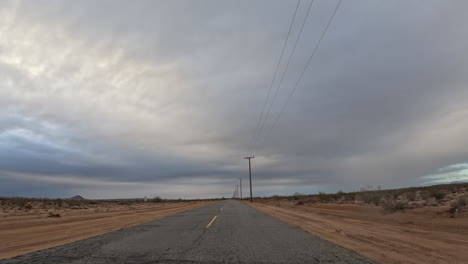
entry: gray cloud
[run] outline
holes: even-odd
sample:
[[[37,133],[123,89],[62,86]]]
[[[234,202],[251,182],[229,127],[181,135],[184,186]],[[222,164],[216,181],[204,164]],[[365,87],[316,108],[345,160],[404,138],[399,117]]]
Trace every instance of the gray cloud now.
[[[137,3],[109,1],[6,1],[0,8],[0,175],[2,182],[0,195],[65,196],[78,193],[93,197],[106,198],[160,195],[177,198],[230,196],[239,176],[246,176],[246,161],[242,159],[248,149],[295,4],[285,1],[141,1]],[[440,174],[438,169],[465,162],[468,154],[464,149],[468,127],[466,123],[468,96],[466,71],[468,59],[464,51],[468,41],[468,31],[462,26],[467,22],[463,12],[468,6],[464,1],[403,1],[381,2],[361,0],[343,2],[304,79],[296,91],[278,125],[267,139],[260,137],[254,163],[254,185],[260,196],[281,193],[352,190],[367,184],[395,187],[428,183],[425,175]],[[336,3],[332,1],[316,1],[266,127],[268,131],[312,50]],[[308,2],[301,3],[298,20],[302,19]],[[292,33],[294,39],[300,26],[296,24]]]

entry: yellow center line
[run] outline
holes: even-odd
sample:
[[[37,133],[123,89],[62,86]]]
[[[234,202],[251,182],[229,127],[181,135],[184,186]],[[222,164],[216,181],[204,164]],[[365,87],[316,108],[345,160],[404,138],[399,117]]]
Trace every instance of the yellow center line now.
[[[206,227],[207,228],[209,228],[216,219],[218,216],[219,215],[214,216],[213,218],[210,222]]]

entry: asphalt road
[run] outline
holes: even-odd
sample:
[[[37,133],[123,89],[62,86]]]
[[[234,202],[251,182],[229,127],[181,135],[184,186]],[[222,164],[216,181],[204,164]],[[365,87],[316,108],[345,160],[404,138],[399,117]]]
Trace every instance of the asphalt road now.
[[[11,259],[0,261],[1,264],[20,263],[63,263],[72,264],[135,263],[376,263],[353,252],[321,239],[298,228],[282,222],[268,215],[237,201],[223,201],[136,226],[69,244],[24,255]]]

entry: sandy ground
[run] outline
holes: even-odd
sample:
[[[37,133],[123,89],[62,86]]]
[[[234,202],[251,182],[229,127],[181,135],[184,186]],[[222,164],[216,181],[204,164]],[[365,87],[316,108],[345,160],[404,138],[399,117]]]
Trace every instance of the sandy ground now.
[[[19,211],[0,214],[0,259],[8,258],[27,253],[68,243],[124,228],[130,226],[140,224],[150,220],[162,218],[171,215],[194,208],[206,205],[210,202],[181,202],[179,203],[166,203],[142,205],[124,206],[116,206],[109,208],[99,208],[72,210],[70,209],[57,211],[62,216],[58,218],[48,217],[48,212],[39,210],[23,213]]]
[[[468,214],[464,213],[452,219],[447,212],[448,208],[441,206],[420,208],[392,213],[385,213],[380,207],[368,205],[338,204],[295,205],[291,202],[281,202],[272,201],[265,203],[247,203],[255,208],[278,218],[283,221],[297,226],[322,238],[355,251],[379,262],[386,263],[468,263]]]

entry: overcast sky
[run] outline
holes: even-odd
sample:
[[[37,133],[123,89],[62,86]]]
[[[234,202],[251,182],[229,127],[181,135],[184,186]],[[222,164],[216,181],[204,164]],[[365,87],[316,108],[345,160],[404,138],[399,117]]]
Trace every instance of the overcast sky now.
[[[146,1],[65,1],[1,1],[0,6],[0,196],[69,197],[78,193],[87,198],[126,198],[158,195],[165,198],[231,197],[240,176],[248,182],[248,163],[242,157],[252,153],[254,195],[352,191],[370,185],[388,188],[468,180],[468,52],[468,1],[404,0],[399,1],[343,0],[311,63],[275,127],[268,133],[313,50],[338,1],[315,0],[263,131],[257,139],[252,141],[297,2],[280,0]],[[279,71],[283,71],[310,2],[301,0]],[[245,183],[244,195],[249,191]]]

